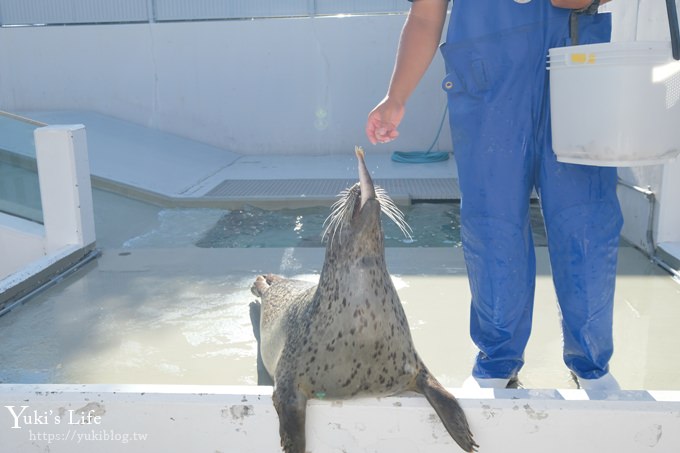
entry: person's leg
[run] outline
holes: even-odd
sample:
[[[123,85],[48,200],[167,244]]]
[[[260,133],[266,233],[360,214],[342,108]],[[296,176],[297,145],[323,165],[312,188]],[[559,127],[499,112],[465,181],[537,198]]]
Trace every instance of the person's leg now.
[[[543,145],[539,147],[540,163],[538,174],[538,189],[546,225],[553,278],[561,311],[564,343],[564,360],[583,387],[598,387],[607,380],[606,386],[615,388],[615,380],[608,378],[608,364],[613,352],[612,325],[613,302],[619,237],[622,224],[622,217],[616,193],[617,173],[615,168],[584,166],[558,162],[552,148],[548,89],[546,84],[544,120],[540,126]],[[611,25],[609,15],[584,16],[579,19],[581,42],[600,42],[608,40]],[[605,377],[602,381],[593,381]]]
[[[540,193],[548,237],[548,243],[555,286],[562,316],[565,364],[580,378],[591,379],[599,378],[608,372],[608,363],[613,351],[612,330],[613,301],[619,236],[622,224],[622,218],[616,194],[617,169],[558,163],[551,152],[544,155],[540,181]]]
[[[464,207],[480,202],[480,192],[468,192],[463,194],[463,206],[461,210],[462,234],[464,252],[472,295],[470,326],[471,337],[480,350],[472,373],[475,378],[498,378],[509,379],[517,375],[524,362],[523,354],[531,329],[535,272],[535,259],[528,219],[528,206],[511,196],[506,201],[517,206],[519,211],[527,209],[524,213],[517,212],[515,218],[489,217],[474,208],[468,210]],[[491,194],[497,201],[504,197]],[[506,193],[511,190],[506,184],[503,189]]]
[[[531,330],[535,277],[535,256],[529,221],[529,202],[535,174],[535,103],[538,96],[534,91],[533,81],[535,74],[545,72],[545,56],[541,45],[544,29],[542,21],[545,5],[535,2],[526,4],[484,1],[454,2],[447,44],[441,48],[448,69],[443,85],[449,96],[449,114],[462,198],[461,215],[462,241],[472,296],[470,326],[471,337],[480,350],[472,372],[473,378],[482,386],[503,387],[518,373],[524,362],[523,355]],[[485,30],[468,25],[476,19]]]
[[[527,136],[531,135],[531,121],[526,114],[522,119],[521,110],[528,111],[523,101],[511,103],[496,102],[491,106],[468,92],[450,93],[450,116],[462,199],[461,212],[462,241],[472,297],[470,327],[471,337],[480,350],[472,375],[480,379],[498,378],[506,381],[515,376],[523,364],[523,352],[530,334],[534,292],[535,260],[529,221],[529,200],[533,182],[533,150]],[[491,386],[505,386],[496,381]]]

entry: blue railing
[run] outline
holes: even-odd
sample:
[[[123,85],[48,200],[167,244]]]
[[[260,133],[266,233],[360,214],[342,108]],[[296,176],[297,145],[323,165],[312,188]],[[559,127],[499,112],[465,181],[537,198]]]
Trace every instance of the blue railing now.
[[[400,13],[408,10],[410,4],[405,0],[49,0],[0,0],[0,26],[86,24],[109,23],[138,23],[172,21],[218,20],[275,17],[297,17],[345,14],[371,14]]]
[[[44,124],[2,112],[0,112],[0,212],[6,214],[42,223],[43,219],[39,184],[35,156],[35,148],[33,131]]]

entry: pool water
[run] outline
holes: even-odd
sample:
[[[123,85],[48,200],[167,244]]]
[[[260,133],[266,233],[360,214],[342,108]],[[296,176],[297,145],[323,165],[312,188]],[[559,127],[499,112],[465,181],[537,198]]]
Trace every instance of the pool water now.
[[[270,211],[249,207],[244,209],[231,211],[220,218],[217,222],[195,245],[199,247],[211,248],[286,247],[323,247],[322,236],[324,229],[324,222],[330,211],[326,208],[287,209]],[[408,223],[412,230],[410,238],[404,235],[397,226],[383,215],[383,225],[386,247],[439,247],[460,246],[460,203],[418,203],[401,208]],[[536,245],[545,244],[545,234],[540,210],[537,206],[532,209],[532,226]]]
[[[196,246],[202,248],[276,248],[299,247],[324,247],[322,240],[325,221],[331,209],[324,207],[266,210],[248,206],[241,209],[228,211],[213,209],[163,209],[158,214],[158,227],[126,241],[124,246],[128,248]],[[412,229],[411,237],[405,236],[393,222],[383,216],[383,225],[386,247],[457,247],[461,246],[460,231],[460,203],[419,203],[401,207],[406,220]],[[534,241],[537,246],[545,245],[545,233],[539,207],[532,205],[531,214]]]
[[[323,247],[322,238],[324,223],[330,211],[328,208],[285,209],[272,211],[249,207],[244,209],[231,211],[220,218],[214,226],[195,244],[199,247],[213,248],[286,247]],[[383,225],[386,247],[430,247],[460,246],[459,213],[458,205],[448,204],[416,204],[403,209],[406,219],[413,231],[410,238],[404,235],[395,224],[383,216]]]
[[[17,162],[12,163],[10,157],[0,149],[0,212],[41,223],[43,222],[38,176],[36,171],[25,167]]]

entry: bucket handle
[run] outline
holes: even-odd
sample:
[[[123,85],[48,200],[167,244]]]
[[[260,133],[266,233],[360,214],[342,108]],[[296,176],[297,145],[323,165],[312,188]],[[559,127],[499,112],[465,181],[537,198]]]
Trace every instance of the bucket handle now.
[[[680,60],[680,30],[679,26],[677,10],[675,0],[666,0],[667,14],[669,22],[671,41],[673,59]]]

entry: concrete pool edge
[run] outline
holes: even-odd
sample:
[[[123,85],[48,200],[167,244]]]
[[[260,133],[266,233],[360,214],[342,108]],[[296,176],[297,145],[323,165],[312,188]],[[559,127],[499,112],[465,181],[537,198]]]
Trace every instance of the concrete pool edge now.
[[[277,415],[271,402],[271,387],[246,386],[22,384],[0,384],[0,448],[4,451],[27,451],[32,448],[54,452],[102,451],[106,452],[187,451],[254,452],[279,451]],[[654,447],[655,451],[676,452],[680,444],[680,391],[626,391],[596,394],[578,390],[476,390],[452,389],[466,412],[481,451],[589,451],[608,451],[631,452]],[[386,452],[401,451],[444,452],[459,451],[424,398],[413,393],[384,398],[364,398],[346,401],[309,401],[307,417],[308,448],[314,452]]]

